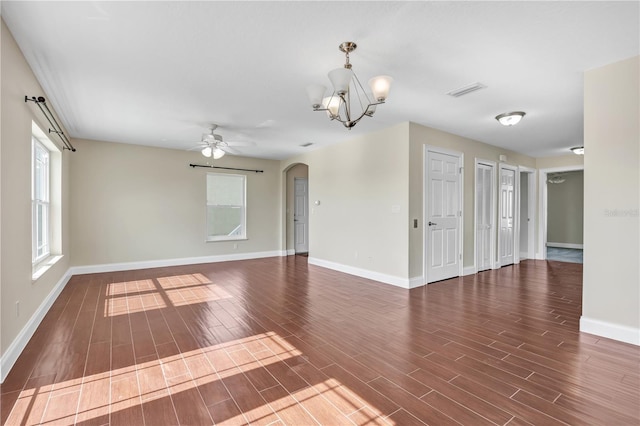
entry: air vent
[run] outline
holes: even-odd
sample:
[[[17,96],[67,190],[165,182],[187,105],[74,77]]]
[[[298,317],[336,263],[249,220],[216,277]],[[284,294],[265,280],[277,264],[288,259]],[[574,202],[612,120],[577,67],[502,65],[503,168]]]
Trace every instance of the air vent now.
[[[446,93],[449,95],[457,98],[487,87],[481,83],[477,82],[470,84],[451,91]]]
[[[308,147],[314,144],[310,142],[308,143],[306,143],[299,146],[303,147]]]

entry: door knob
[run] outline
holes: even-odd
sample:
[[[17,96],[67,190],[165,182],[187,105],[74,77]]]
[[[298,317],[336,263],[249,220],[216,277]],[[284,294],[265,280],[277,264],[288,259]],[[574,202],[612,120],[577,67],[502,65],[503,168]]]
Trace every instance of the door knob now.
[[[429,226],[433,226],[438,224],[430,221],[428,223]]]

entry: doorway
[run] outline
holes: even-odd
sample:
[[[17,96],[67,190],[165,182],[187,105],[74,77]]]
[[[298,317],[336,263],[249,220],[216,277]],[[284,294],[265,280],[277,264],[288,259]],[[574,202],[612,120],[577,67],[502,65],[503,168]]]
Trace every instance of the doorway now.
[[[583,263],[583,227],[584,205],[584,183],[582,170],[549,173],[547,180],[547,226],[546,259],[578,263]]]
[[[425,273],[424,282],[429,283],[462,275],[462,187],[461,189],[463,157],[462,153],[435,148],[425,147],[424,162],[424,197],[425,203],[424,269]]]
[[[308,254],[311,249],[311,225],[312,220],[310,216],[309,201],[310,194],[309,193],[310,186],[309,181],[309,168],[306,164],[298,163],[290,166],[283,171],[283,191],[286,195],[283,201],[283,247],[286,255],[304,254]],[[300,222],[300,226],[296,225]]]
[[[539,170],[538,183],[540,189],[539,216],[538,239],[539,243],[537,249],[536,258],[541,259],[547,259],[548,231],[549,226],[548,219],[548,206],[550,201],[548,189],[550,185],[559,185],[562,183],[549,183],[550,179],[557,182],[563,179],[563,174],[576,171],[584,171],[584,165],[578,165],[576,166],[568,166],[564,167],[543,169]],[[570,244],[567,248],[576,248],[577,245]],[[577,213],[571,217],[577,218],[581,215]],[[557,243],[555,240],[550,243]],[[580,243],[579,247],[583,246]]]

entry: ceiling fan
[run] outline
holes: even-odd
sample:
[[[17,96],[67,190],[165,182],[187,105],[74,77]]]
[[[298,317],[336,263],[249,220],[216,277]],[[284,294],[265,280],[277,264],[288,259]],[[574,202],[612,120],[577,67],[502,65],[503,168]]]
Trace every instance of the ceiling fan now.
[[[208,158],[213,157],[213,159],[221,159],[226,153],[235,154],[241,154],[232,147],[234,146],[251,146],[256,144],[252,142],[230,142],[224,141],[222,135],[214,133],[219,126],[215,124],[211,124],[209,128],[209,133],[202,134],[202,140],[196,149],[200,150],[203,156]]]

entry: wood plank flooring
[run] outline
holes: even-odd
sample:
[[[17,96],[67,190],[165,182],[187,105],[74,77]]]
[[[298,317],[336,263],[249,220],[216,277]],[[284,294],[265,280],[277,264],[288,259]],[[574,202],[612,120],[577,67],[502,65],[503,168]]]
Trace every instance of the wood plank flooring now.
[[[208,425],[212,424],[333,425],[365,424],[394,425],[552,425],[557,424],[640,425],[640,348],[579,332],[582,264],[525,260],[519,265],[436,283],[409,291],[306,264],[306,257],[288,257],[74,276],[59,297],[0,388],[2,424],[13,425],[51,424],[104,425]]]

